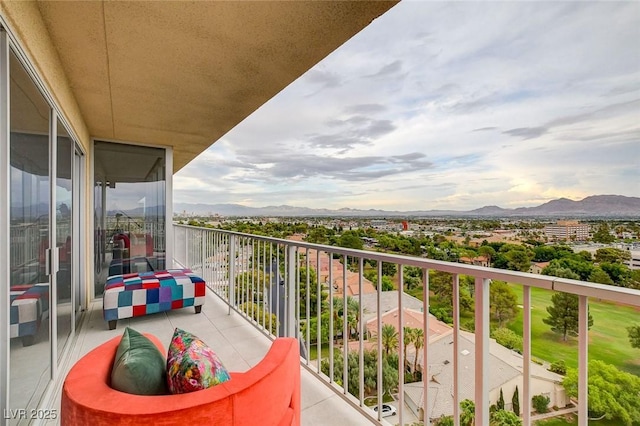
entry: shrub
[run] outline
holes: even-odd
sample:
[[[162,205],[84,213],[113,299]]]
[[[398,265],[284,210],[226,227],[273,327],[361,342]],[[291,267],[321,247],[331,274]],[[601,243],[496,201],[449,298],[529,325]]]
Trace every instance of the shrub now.
[[[461,328],[466,331],[473,332],[475,332],[475,320],[473,319],[468,319],[461,322]]]
[[[533,396],[532,401],[533,406],[537,413],[545,413],[549,411],[548,406],[550,402],[550,398],[548,396],[540,395],[537,395]]]
[[[441,307],[441,308],[430,309],[432,315],[433,315],[439,320],[447,324],[453,324],[453,321],[452,314],[451,310],[445,307]]]
[[[564,360],[558,360],[560,361],[553,362],[550,366],[549,371],[559,374],[564,375],[566,375],[566,366]]]
[[[520,416],[520,410],[519,395],[519,391],[517,385],[514,392],[514,393],[512,397],[512,409],[514,413],[516,416]]]
[[[491,337],[495,339],[497,343],[510,349],[517,351],[518,353],[522,353],[523,347],[523,342],[522,337],[518,335],[510,329],[502,327],[502,328],[495,329],[492,333]]]
[[[515,413],[508,411],[503,410],[499,410],[494,413],[490,419],[490,426],[522,426],[522,420]]]
[[[434,425],[439,426],[453,426],[454,424],[453,418],[452,416],[448,416],[440,415],[442,416],[434,421]]]

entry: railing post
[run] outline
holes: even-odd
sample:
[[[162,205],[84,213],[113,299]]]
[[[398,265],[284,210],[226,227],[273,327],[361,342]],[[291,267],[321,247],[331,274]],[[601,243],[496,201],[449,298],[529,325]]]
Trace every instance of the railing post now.
[[[489,393],[488,380],[490,372],[489,365],[489,308],[490,280],[476,277],[475,282],[475,387],[475,414],[476,424],[483,425],[489,425]]]
[[[523,371],[523,425],[528,426],[531,424],[531,397],[530,379],[531,357],[531,286],[523,286]]]
[[[430,320],[429,307],[429,269],[423,269],[423,313],[424,333],[423,360],[422,364],[423,396],[422,407],[423,405],[423,424],[429,424],[429,422],[431,411],[429,405],[429,384],[430,380],[429,361],[428,353],[430,340],[429,337],[429,324]],[[418,355],[416,351],[416,358]]]
[[[229,313],[231,315],[232,307],[235,303],[235,268],[236,258],[235,254],[236,250],[236,236],[232,234],[233,235],[229,235],[229,251],[228,255],[229,263],[228,302],[229,300]]]
[[[578,378],[578,422],[579,426],[588,426],[588,296],[579,296],[579,355]]]
[[[205,271],[205,255],[206,239],[207,231],[203,229],[202,231],[201,229],[201,273],[204,277]]]
[[[459,288],[459,276],[457,273],[453,275],[452,292],[453,290],[453,320],[454,324],[453,337],[453,397],[454,405],[453,409],[454,423],[455,426],[460,426],[460,406],[459,393],[460,385],[459,370],[460,366],[459,361],[459,342],[460,324],[459,305],[460,301]]]
[[[287,274],[288,278],[288,282],[285,283],[286,287],[286,296],[287,300],[285,318],[285,332],[287,337],[297,337],[295,315],[295,305],[296,297],[295,292],[296,286],[294,285],[297,281],[296,272],[295,274],[297,261],[296,256],[296,247],[292,245],[287,247],[288,259],[288,270]]]

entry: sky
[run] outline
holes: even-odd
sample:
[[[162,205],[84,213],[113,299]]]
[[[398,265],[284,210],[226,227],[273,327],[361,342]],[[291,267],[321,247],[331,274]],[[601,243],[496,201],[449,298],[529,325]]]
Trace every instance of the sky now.
[[[561,197],[577,200],[600,193],[640,197],[640,2],[402,2],[391,9],[275,96],[174,176],[174,203],[235,203],[253,207],[287,204],[300,207],[408,210],[454,209],[467,210],[492,205],[509,208],[534,206]]]

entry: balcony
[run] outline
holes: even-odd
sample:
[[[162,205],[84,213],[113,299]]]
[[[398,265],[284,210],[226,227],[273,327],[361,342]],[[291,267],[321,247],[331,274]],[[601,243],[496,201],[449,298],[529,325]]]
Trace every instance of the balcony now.
[[[302,399],[302,425],[410,424],[427,419],[436,419],[445,409],[459,419],[461,400],[474,400],[476,424],[489,425],[489,406],[496,401],[495,383],[508,383],[520,387],[520,401],[529,401],[540,389],[540,379],[554,384],[557,400],[564,393],[553,375],[533,362],[531,350],[531,289],[538,288],[565,292],[579,296],[579,392],[576,410],[581,425],[587,425],[588,415],[586,390],[588,350],[587,315],[589,297],[640,308],[640,291],[557,278],[426,259],[346,249],[203,228],[174,225],[174,266],[191,268],[206,280],[209,291],[202,315],[194,315],[192,310],[185,309],[120,321],[118,329],[109,332],[102,316],[100,299],[92,303],[78,334],[67,369],[78,358],[99,344],[121,333],[126,324],[140,331],[155,334],[164,342],[169,341],[175,327],[183,328],[199,336],[217,351],[226,367],[233,371],[246,371],[263,357],[275,335],[297,337],[301,343]],[[397,291],[383,293],[381,283],[371,283],[363,277],[365,263],[375,261],[381,278],[383,262],[398,265],[400,283],[404,286],[403,265],[423,269],[422,286],[429,288],[429,270],[452,274],[453,327],[443,324],[428,314],[429,291],[421,301]],[[521,356],[496,344],[489,337],[489,285],[492,279],[522,285],[523,349]],[[388,322],[405,325],[417,320],[428,331],[418,351],[411,345],[403,345],[405,329],[397,326],[397,371],[405,371],[405,353],[409,370],[424,372],[431,379],[410,384],[401,379],[390,387],[397,415],[382,417],[370,407],[383,400],[384,385],[383,359],[383,324]],[[460,330],[460,279],[463,275],[474,278],[475,334]],[[376,383],[364,383],[365,349],[375,349]],[[531,424],[535,419],[522,403],[523,424]],[[356,313],[349,305],[349,299],[357,301]],[[320,301],[322,293],[326,292],[326,303]],[[350,363],[342,362],[352,352]]]

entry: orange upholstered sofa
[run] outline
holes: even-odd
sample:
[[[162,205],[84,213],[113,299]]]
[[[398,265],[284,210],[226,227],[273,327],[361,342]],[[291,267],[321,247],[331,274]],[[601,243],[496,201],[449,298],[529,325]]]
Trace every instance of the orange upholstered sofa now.
[[[120,337],[116,337],[94,349],[78,361],[69,372],[64,382],[61,406],[61,425],[89,425],[93,426],[136,425],[146,424],[163,425],[199,424],[206,425],[300,425],[300,368],[299,347],[296,338],[277,338],[265,357],[253,368],[243,373],[232,373],[229,381],[207,389],[185,394],[150,396],[132,395],[110,388],[110,375]],[[147,335],[164,354],[164,348],[155,336]]]

